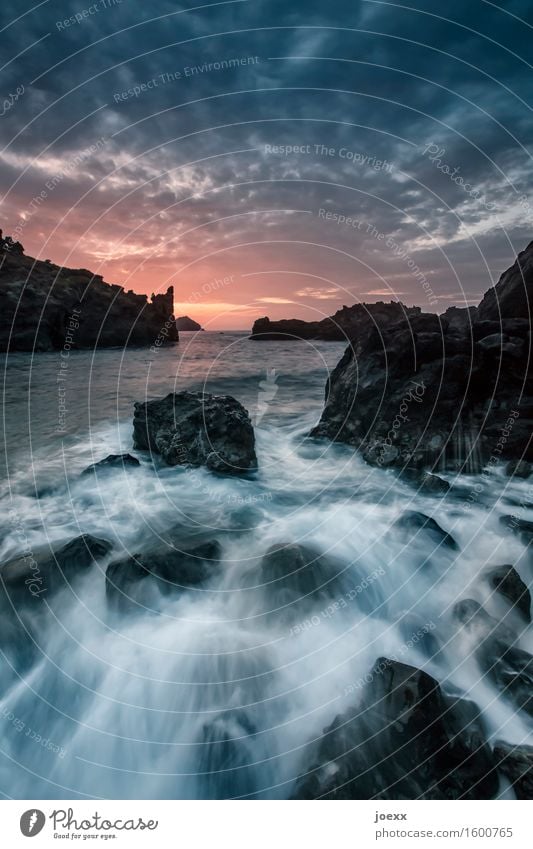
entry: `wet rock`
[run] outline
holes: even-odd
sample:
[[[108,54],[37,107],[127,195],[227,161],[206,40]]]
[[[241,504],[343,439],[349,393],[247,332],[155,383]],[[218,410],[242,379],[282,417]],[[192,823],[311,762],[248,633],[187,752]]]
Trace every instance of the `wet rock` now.
[[[187,550],[176,550],[169,546],[165,546],[157,550],[138,554],[112,562],[108,567],[106,573],[106,595],[109,605],[116,610],[127,610],[156,609],[162,596],[178,595],[186,589],[200,585],[212,576],[221,557],[221,547],[217,541],[211,541]]]
[[[425,536],[432,539],[435,546],[447,548],[456,551],[460,549],[452,535],[444,531],[436,521],[423,513],[416,511],[406,511],[395,521],[394,526],[411,538]]]
[[[288,543],[281,543],[271,547],[262,558],[259,570],[259,580],[263,587],[274,610],[287,605],[291,606],[291,612],[295,612],[293,605],[298,602],[298,609],[317,601],[328,602],[338,588],[335,584],[335,579],[341,567],[324,557],[314,547]]]
[[[483,607],[470,598],[455,604],[454,615],[475,638],[475,654],[481,669],[492,682],[504,697],[512,701],[516,708],[523,710],[533,717],[533,657],[527,652],[515,646],[518,637],[515,631],[487,614]]]
[[[136,403],[133,423],[135,448],[148,450],[160,454],[168,465],[206,466],[210,470],[226,474],[240,474],[257,468],[254,432],[248,413],[242,405],[231,396],[217,396],[195,392],[184,391],[144,403]]]
[[[313,746],[305,768],[306,772],[297,782],[294,798],[361,799],[474,799],[493,798],[499,789],[493,761],[477,707],[472,702],[446,696],[435,679],[419,669],[380,657],[372,671],[370,683],[364,686],[360,704],[339,716],[326,728],[318,745]]]
[[[520,459],[518,460],[513,460],[508,463],[505,468],[506,476],[526,479],[531,476],[532,467],[531,463]]]
[[[499,645],[504,650],[509,645],[516,641],[517,637],[516,631],[507,625],[501,623],[486,612],[482,605],[472,599],[463,599],[455,604],[453,610],[453,617],[470,632],[475,634],[476,640],[479,645],[486,645],[489,639]],[[494,653],[491,646],[491,653]]]
[[[140,466],[140,461],[129,453],[117,455],[113,454],[109,455],[105,458],[87,467],[81,474],[86,475],[96,472],[103,471],[116,468],[123,469]]]
[[[525,545],[528,545],[533,539],[533,522],[521,519],[514,515],[505,515],[500,517],[499,522],[510,531],[517,534]]]
[[[0,577],[7,592],[17,603],[34,600],[54,592],[60,588],[69,584],[79,575],[107,556],[112,549],[112,545],[109,541],[95,537],[89,534],[84,534],[74,539],[51,554],[49,549],[10,560],[0,568]]]
[[[442,478],[434,474],[426,472],[420,469],[406,468],[401,471],[400,477],[410,483],[423,493],[438,495],[445,495],[451,488],[449,483]]]
[[[514,745],[501,741],[497,741],[494,748],[494,758],[499,770],[507,777],[514,789],[518,799],[529,800],[533,799],[533,747],[522,744]]]
[[[530,610],[531,606],[531,598],[529,590],[512,565],[503,565],[492,568],[488,576],[491,586],[507,599],[513,608],[521,612],[529,623],[531,620]]]

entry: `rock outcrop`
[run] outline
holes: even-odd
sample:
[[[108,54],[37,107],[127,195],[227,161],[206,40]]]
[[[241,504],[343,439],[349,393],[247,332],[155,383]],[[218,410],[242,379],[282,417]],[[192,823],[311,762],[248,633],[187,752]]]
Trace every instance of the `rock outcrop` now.
[[[445,695],[436,681],[422,670],[381,657],[370,672],[370,680],[363,688],[361,701],[346,713],[336,718],[310,752],[294,794],[298,799],[486,799],[494,797],[498,790],[498,780],[477,707],[470,701]]]
[[[106,284],[101,276],[84,269],[63,268],[48,261],[37,260],[24,255],[22,245],[12,242],[8,238],[0,238],[0,351],[42,351],[134,346],[159,346],[178,342],[178,334],[173,313],[173,286],[164,294],[152,295],[150,303],[146,295],[124,290],[122,286]]]
[[[533,375],[530,368],[531,346],[531,328],[525,307],[533,295],[531,266],[533,255],[533,242],[514,265],[486,295],[477,311],[467,310],[462,318],[456,308],[442,316],[421,313],[386,326],[375,327],[369,334],[356,337],[332,373],[326,388],[326,402],[320,421],[310,435],[355,445],[369,463],[381,466],[479,471],[483,465],[505,459],[533,459]],[[496,308],[503,303],[502,318],[494,318]]]
[[[134,447],[160,454],[168,465],[206,466],[210,470],[226,474],[241,474],[256,468],[255,436],[248,412],[237,400],[230,396],[216,396],[199,392],[184,391],[168,395],[164,398],[135,404],[133,427],[134,431]]]
[[[374,327],[384,327],[403,319],[421,314],[420,307],[406,307],[401,303],[392,301],[389,303],[379,302],[372,304],[356,304],[350,307],[344,306],[332,316],[319,321],[307,321],[296,319],[286,319],[272,322],[268,317],[257,319],[254,324],[250,338],[256,341],[287,341],[302,340],[345,341],[364,337]]]
[[[179,331],[202,331],[203,329],[199,323],[187,316],[183,316],[176,319],[176,326]]]

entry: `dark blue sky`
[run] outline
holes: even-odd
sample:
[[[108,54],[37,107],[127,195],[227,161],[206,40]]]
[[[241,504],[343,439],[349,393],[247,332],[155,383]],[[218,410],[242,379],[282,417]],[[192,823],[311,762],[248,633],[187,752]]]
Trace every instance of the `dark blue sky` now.
[[[37,4],[10,0],[3,3],[0,169],[3,196],[2,225],[5,232],[17,232],[27,251],[66,264],[100,268],[106,278],[146,292],[176,283],[178,309],[220,326],[248,326],[257,315],[313,317],[331,313],[345,302],[397,298],[439,311],[454,303],[473,303],[533,237],[531,145],[533,6],[525,0],[397,3],[356,0],[332,3],[247,0],[205,4],[123,0],[51,0]]]

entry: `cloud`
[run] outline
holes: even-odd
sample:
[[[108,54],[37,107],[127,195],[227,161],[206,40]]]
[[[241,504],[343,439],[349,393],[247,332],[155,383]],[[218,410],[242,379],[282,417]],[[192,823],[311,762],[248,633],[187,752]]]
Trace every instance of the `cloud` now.
[[[397,291],[390,288],[384,288],[382,289],[373,289],[362,293],[363,295],[374,296],[385,296],[396,297],[408,294],[404,291]]]
[[[275,304],[292,304],[295,302],[281,297],[260,297],[255,300],[260,303]]]
[[[79,0],[40,5],[21,17],[21,0],[4,0],[3,24],[20,18],[3,32],[4,93],[25,89],[0,122],[0,178],[3,186],[2,227],[7,234],[24,217],[21,239],[27,252],[70,265],[89,266],[137,290],[150,292],[177,276],[189,292],[200,280],[243,271],[231,294],[243,304],[286,304],[287,280],[272,274],[245,279],[245,274],[286,269],[334,280],[339,288],[304,287],[294,294],[301,301],[332,300],[332,309],[347,301],[346,289],[358,297],[385,297],[387,281],[398,277],[405,302],[427,305],[419,282],[386,242],[390,236],[430,280],[436,296],[461,291],[464,279],[470,291],[485,291],[531,238],[533,179],[529,150],[533,147],[533,129],[528,106],[532,83],[529,65],[531,10],[528,0],[513,0],[512,10],[476,0],[449,0],[445,19],[434,15],[431,0],[420,0],[418,7],[347,0],[327,5],[321,0],[259,0],[209,5],[193,10],[176,8],[174,0],[114,4],[61,31],[57,23],[80,11]],[[50,176],[102,137],[106,144],[50,191],[45,188]],[[480,194],[476,199],[423,153],[430,142],[446,150],[442,160]],[[45,192],[36,214],[29,214],[30,203]],[[185,67],[204,67],[202,73],[187,77]],[[143,85],[145,89],[123,99],[117,95]],[[392,169],[371,167],[371,162],[388,161]],[[318,214],[322,208],[338,217],[326,220]]]
[[[294,293],[296,297],[303,298],[307,298],[319,300],[331,300],[339,296],[340,291],[337,287],[331,288],[323,288],[305,287],[300,289]]]

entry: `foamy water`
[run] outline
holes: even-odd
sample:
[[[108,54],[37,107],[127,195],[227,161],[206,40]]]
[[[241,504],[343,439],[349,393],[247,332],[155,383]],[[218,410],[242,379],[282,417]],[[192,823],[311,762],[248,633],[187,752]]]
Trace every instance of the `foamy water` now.
[[[326,376],[344,351],[338,343],[253,343],[241,334],[182,334],[181,346],[149,356],[145,350],[71,354],[68,367],[66,433],[58,433],[57,377],[59,354],[8,356],[7,370],[1,560],[19,555],[24,544],[33,551],[87,532],[112,541],[114,552],[58,596],[44,601],[49,615],[34,614],[38,656],[32,667],[20,670],[8,656],[2,661],[0,790],[7,796],[34,798],[137,798],[288,797],[307,763],[305,748],[340,711],[357,701],[361,681],[380,655],[425,668],[447,690],[473,699],[482,710],[490,739],[533,743],[530,720],[500,696],[480,671],[472,654],[477,645],[453,622],[452,607],[461,598],[475,598],[493,615],[520,630],[519,646],[533,652],[532,632],[482,578],[488,566],[513,562],[526,584],[531,582],[523,544],[499,525],[499,516],[514,512],[531,521],[531,483],[507,479],[498,468],[490,479],[446,476],[454,488],[445,499],[422,495],[391,472],[368,467],[350,447],[307,441],[305,437],[321,413]],[[235,395],[255,417],[259,472],[245,479],[217,477],[202,469],[168,468],[139,451],[140,468],[112,471],[99,483],[79,472],[110,453],[132,452],[132,403],[186,388]],[[210,582],[174,597],[153,597],[151,607],[120,614],[109,611],[105,596],[105,569],[109,560],[160,542],[171,528],[185,539],[219,539],[224,555]],[[272,544],[294,542],[315,548],[332,563],[317,597],[290,601],[260,569],[260,558]],[[407,509],[432,515],[456,540],[460,550],[434,549],[422,532],[408,543],[392,524]],[[432,639],[412,639],[420,631]]]

